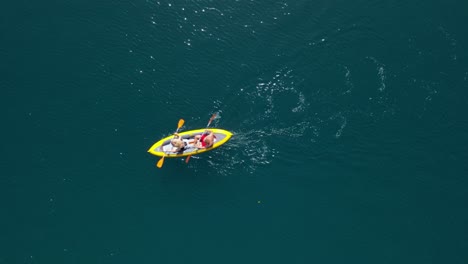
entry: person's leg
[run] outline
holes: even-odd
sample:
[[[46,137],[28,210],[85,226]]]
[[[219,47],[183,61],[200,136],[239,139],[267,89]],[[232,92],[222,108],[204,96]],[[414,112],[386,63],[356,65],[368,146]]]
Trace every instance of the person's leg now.
[[[214,143],[214,135],[215,134],[211,133],[205,137],[204,140],[205,143],[207,147],[211,147]]]
[[[191,147],[195,147],[199,145],[200,143],[200,141],[201,135],[197,135],[195,136],[194,137],[194,138],[189,140],[188,143]]]
[[[191,144],[195,144],[200,140],[201,136],[200,135],[196,135],[193,139],[189,140],[190,145]]]

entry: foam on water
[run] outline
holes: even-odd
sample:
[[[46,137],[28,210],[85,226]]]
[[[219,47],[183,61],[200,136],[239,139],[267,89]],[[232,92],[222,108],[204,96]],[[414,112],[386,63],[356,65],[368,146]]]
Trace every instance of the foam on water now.
[[[308,104],[305,96],[301,91],[296,88],[296,84],[301,81],[292,72],[292,70],[285,69],[277,70],[272,77],[266,78],[259,78],[257,83],[252,91],[248,91],[244,94],[250,99],[250,103],[255,106],[262,105],[264,106],[264,113],[261,119],[278,119],[278,115],[282,112],[288,112],[299,113],[304,111]],[[290,101],[286,104],[284,101],[284,97],[291,98],[296,98],[294,104]]]
[[[245,132],[234,132],[234,135],[232,139],[222,147],[207,155],[192,157],[195,159],[205,159],[209,165],[211,169],[216,170],[220,175],[225,176],[238,173],[241,171],[245,173],[252,174],[263,165],[266,165],[272,162],[278,152],[276,149],[269,146],[266,140],[266,134],[262,131],[256,130]]]

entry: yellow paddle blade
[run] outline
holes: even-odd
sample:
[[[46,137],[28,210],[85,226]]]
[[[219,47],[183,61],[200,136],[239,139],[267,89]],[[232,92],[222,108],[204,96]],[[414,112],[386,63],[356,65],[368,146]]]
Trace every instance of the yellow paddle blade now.
[[[159,168],[161,168],[163,165],[165,156],[164,156],[158,161],[156,166]]]
[[[178,125],[177,129],[179,129],[183,126],[184,122],[183,118],[182,120],[181,118],[178,123]]]

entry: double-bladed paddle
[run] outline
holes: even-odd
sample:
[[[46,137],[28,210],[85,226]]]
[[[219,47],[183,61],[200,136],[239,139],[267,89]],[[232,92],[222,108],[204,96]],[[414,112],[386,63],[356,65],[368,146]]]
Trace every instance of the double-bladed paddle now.
[[[165,155],[166,157],[167,153],[158,161],[156,166],[159,168],[160,168],[163,166]],[[178,125],[177,129],[175,133],[177,133],[182,126],[183,126],[184,122],[183,118],[182,120],[181,118],[178,123]]]

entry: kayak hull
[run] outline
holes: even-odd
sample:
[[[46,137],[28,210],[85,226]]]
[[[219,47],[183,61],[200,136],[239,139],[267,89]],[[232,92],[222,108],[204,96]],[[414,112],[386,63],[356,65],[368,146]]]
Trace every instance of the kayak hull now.
[[[233,134],[227,130],[219,129],[208,129],[213,132],[216,138],[214,143],[212,147],[204,149],[198,149],[194,147],[189,144],[183,152],[173,153],[175,152],[169,152],[167,151],[173,147],[170,144],[171,139],[173,139],[173,134],[160,140],[153,144],[148,150],[149,153],[153,155],[162,157],[164,156],[167,158],[175,158],[187,156],[192,155],[196,155],[210,151],[219,147],[227,142],[231,138]],[[197,135],[202,135],[206,129],[204,128],[194,130],[186,131],[178,133],[182,138],[184,142],[188,143]]]

